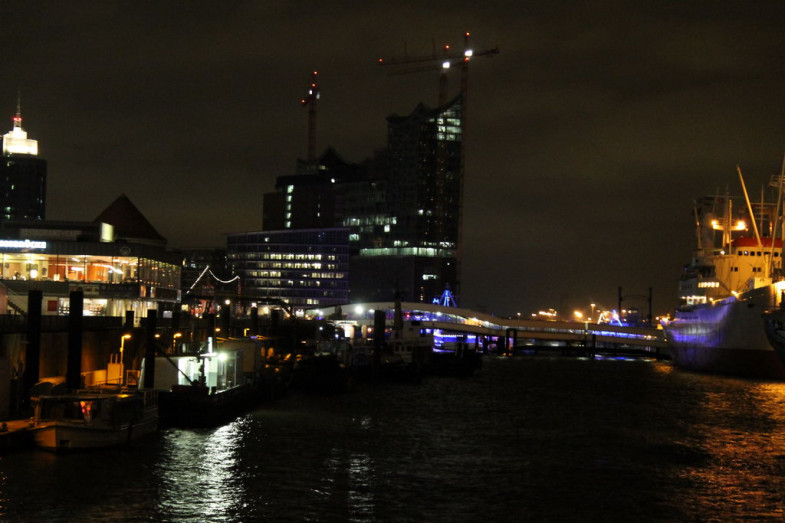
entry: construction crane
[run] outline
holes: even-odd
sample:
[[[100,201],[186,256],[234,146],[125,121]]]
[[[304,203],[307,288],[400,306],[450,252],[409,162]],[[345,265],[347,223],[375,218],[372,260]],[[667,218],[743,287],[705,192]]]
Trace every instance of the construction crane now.
[[[457,52],[449,45],[444,46],[441,53],[436,52],[435,44],[431,55],[409,56],[405,49],[404,57],[382,58],[378,59],[378,64],[384,66],[424,64],[416,67],[401,71],[400,74],[414,72],[439,70],[439,108],[444,107],[447,97],[447,73],[452,65],[460,65],[461,125],[460,171],[459,178],[459,209],[463,206],[466,140],[468,105],[468,63],[475,57],[491,57],[499,53],[499,47],[477,51],[472,48],[469,31],[463,34],[463,51]],[[457,273],[460,279],[462,256],[463,213],[459,212],[458,225],[458,238],[456,255]],[[440,143],[437,152],[437,179],[444,179],[446,154],[445,144]]]
[[[421,72],[439,71],[439,89],[438,106],[442,106],[446,103],[447,95],[447,74],[452,65],[456,62],[456,58],[450,58],[451,46],[448,44],[443,46],[441,55],[435,49],[431,55],[415,57],[408,57],[405,52],[404,58],[393,58],[386,60],[381,57],[378,61],[379,65],[402,65],[415,63],[432,62],[436,61],[440,62],[436,64],[432,63],[395,71],[389,74],[405,74]]]
[[[463,50],[459,52],[455,51],[451,45],[445,45],[440,53],[436,51],[435,46],[431,55],[409,56],[405,49],[403,57],[379,58],[377,64],[384,66],[408,65],[420,63],[425,65],[400,71],[398,74],[403,74],[413,72],[440,70],[439,106],[443,105],[446,100],[446,73],[454,65],[460,64],[461,68],[460,89],[463,104],[464,124],[468,92],[468,63],[472,58],[484,56],[493,56],[499,53],[499,47],[478,51],[473,50],[470,39],[470,33],[465,32]],[[437,65],[432,62],[439,62]]]
[[[313,70],[311,83],[306,96],[301,99],[301,104],[308,107],[308,152],[307,159],[309,166],[313,166],[316,160],[316,127],[317,105],[320,95],[317,79],[318,72]]]

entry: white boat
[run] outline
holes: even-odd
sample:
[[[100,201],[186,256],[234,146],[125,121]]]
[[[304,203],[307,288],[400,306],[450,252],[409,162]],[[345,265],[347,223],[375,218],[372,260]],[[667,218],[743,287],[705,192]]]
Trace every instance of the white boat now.
[[[40,448],[56,451],[89,449],[124,445],[156,431],[158,427],[158,409],[156,392],[103,388],[56,395],[44,395],[33,398],[35,407],[34,416],[33,437],[35,442]]]
[[[697,249],[691,263],[685,267],[680,280],[680,304],[672,320],[663,323],[672,359],[675,365],[691,370],[747,377],[785,379],[785,368],[767,337],[763,315],[764,311],[779,306],[785,282],[781,281],[782,265],[782,240],[775,236],[780,227],[781,207],[781,186],[776,203],[750,202],[742,178],[743,200],[717,196],[704,198],[696,202]],[[780,186],[781,177],[775,177],[771,186]]]

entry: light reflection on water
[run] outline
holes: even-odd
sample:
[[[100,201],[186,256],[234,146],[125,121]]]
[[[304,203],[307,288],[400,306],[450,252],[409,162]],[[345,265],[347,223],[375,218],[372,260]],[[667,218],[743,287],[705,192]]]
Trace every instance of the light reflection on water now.
[[[29,521],[119,520],[184,521],[454,521],[569,520],[714,521],[782,518],[785,487],[785,384],[686,373],[660,362],[535,357],[488,359],[480,375],[470,379],[432,378],[418,386],[392,385],[365,386],[353,394],[323,397],[292,395],[220,428],[209,430],[167,429],[144,446],[115,452],[58,456],[37,452],[23,452],[0,456],[0,519]]]
[[[159,503],[161,512],[173,517],[189,516],[195,513],[212,521],[219,521],[238,513],[242,513],[245,496],[244,482],[237,465],[237,454],[242,445],[243,429],[248,420],[242,418],[215,430],[195,431],[172,429],[164,433],[162,444],[162,457],[155,470],[162,487],[162,496]]]

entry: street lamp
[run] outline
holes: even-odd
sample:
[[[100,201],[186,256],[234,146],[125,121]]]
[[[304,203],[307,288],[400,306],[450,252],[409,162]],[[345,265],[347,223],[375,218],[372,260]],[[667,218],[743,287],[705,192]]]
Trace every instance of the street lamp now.
[[[125,374],[124,369],[124,345],[126,340],[131,339],[131,334],[125,334],[121,336],[121,344],[119,354],[118,362],[120,366],[120,375],[119,379],[120,385],[125,385],[124,374]]]
[[[182,337],[182,333],[178,332],[173,334],[172,354],[176,354],[176,348],[177,338],[178,338]]]
[[[122,364],[123,360],[124,346],[125,342],[127,339],[131,339],[131,334],[124,334],[121,338],[120,357],[120,361]]]

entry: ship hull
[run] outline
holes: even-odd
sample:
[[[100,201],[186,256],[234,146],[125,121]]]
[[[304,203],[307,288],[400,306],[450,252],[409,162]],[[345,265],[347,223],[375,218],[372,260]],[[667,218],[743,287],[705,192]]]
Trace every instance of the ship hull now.
[[[785,379],[785,367],[767,337],[763,312],[774,303],[774,287],[770,285],[740,294],[737,298],[731,298],[712,304],[697,306],[689,310],[677,311],[674,320],[665,326],[672,360],[676,366],[693,371],[722,374],[744,377],[770,379]]]
[[[55,451],[92,449],[124,445],[144,436],[154,433],[158,427],[157,414],[147,416],[135,424],[101,427],[93,427],[82,424],[55,421],[36,428],[34,432],[34,441],[40,448]]]
[[[785,309],[781,307],[777,308],[773,308],[765,312],[763,316],[767,336],[770,342],[778,356],[779,360],[785,364]]]

